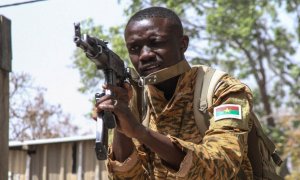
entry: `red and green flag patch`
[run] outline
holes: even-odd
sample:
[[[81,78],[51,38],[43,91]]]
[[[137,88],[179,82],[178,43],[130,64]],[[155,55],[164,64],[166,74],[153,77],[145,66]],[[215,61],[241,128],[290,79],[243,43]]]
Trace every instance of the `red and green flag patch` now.
[[[242,119],[241,112],[241,107],[240,105],[230,104],[223,104],[225,105],[221,105],[214,108],[214,117],[215,121],[228,118],[241,119]]]

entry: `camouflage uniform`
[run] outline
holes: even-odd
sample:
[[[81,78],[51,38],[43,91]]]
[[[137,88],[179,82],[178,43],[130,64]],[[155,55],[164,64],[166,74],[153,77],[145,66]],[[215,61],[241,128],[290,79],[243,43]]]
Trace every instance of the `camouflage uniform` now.
[[[202,137],[196,125],[193,110],[193,104],[194,88],[197,72],[197,68],[193,67],[187,72],[181,75],[173,97],[169,102],[164,97],[163,93],[150,84],[148,87],[148,93],[150,108],[150,121],[149,128],[167,136],[181,149],[186,153],[178,171],[172,169],[153,152],[148,157],[144,148],[139,143],[135,141],[136,149],[127,160],[122,163],[108,159],[108,168],[111,178],[118,179],[150,179],[148,167],[147,163],[151,163],[154,169],[152,175],[156,179],[239,179],[237,175],[241,169],[247,179],[252,179],[252,170],[250,162],[247,156],[247,138],[248,132],[252,124],[249,117],[250,111],[252,107],[252,95],[248,87],[237,80],[229,76],[223,77],[221,83],[217,88],[213,100],[213,106],[208,110],[211,116],[209,129],[206,132],[204,137]],[[225,119],[214,121],[213,108],[222,104],[235,104],[242,106],[242,119]]]

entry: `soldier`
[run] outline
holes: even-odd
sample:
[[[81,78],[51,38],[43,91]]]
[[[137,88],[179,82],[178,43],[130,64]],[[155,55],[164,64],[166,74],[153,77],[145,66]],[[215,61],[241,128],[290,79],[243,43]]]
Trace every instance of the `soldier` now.
[[[210,115],[210,127],[202,137],[196,124],[193,109],[194,90],[198,67],[190,67],[185,58],[184,54],[188,47],[189,39],[183,32],[183,28],[179,17],[171,10],[160,7],[151,7],[140,11],[133,15],[128,22],[125,29],[125,40],[131,61],[138,74],[142,77],[140,84],[146,88],[147,110],[147,116],[149,123],[147,128],[140,123],[142,120],[137,112],[137,95],[134,88],[127,83],[122,87],[103,85],[103,89],[110,89],[114,94],[114,98],[109,95],[102,96],[96,105],[97,112],[104,110],[113,112],[117,118],[117,128],[114,132],[113,142],[111,147],[107,166],[111,178],[119,179],[239,179],[242,175],[248,179],[253,179],[251,164],[247,156],[247,137],[252,122],[249,117],[252,106],[252,95],[248,87],[229,75],[224,75],[214,92],[212,108],[207,109]]]

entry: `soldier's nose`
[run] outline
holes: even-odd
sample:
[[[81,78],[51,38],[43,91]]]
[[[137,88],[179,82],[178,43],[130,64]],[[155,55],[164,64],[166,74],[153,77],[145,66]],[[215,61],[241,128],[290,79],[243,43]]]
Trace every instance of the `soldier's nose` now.
[[[146,61],[153,58],[154,56],[155,58],[155,55],[153,51],[152,52],[151,48],[145,45],[141,50],[139,60],[142,61]]]

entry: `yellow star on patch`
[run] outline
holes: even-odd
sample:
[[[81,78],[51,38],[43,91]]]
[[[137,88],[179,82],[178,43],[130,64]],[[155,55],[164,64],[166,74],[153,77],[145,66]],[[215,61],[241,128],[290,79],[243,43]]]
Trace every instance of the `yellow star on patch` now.
[[[227,107],[224,111],[227,113],[230,111]]]

